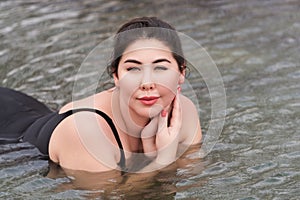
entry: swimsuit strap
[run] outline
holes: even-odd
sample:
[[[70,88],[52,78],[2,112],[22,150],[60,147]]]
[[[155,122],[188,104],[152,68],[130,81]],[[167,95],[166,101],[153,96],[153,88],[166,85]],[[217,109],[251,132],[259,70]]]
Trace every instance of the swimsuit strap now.
[[[112,131],[120,149],[120,153],[121,157],[119,162],[117,164],[122,168],[120,169],[125,169],[125,158],[123,146],[120,139],[119,135],[115,126],[111,118],[105,113],[99,110],[91,108],[80,108],[78,109],[70,110],[64,113],[61,114],[65,116],[65,117],[69,116],[75,113],[85,111],[92,112],[96,113],[102,117],[103,117],[110,127]]]

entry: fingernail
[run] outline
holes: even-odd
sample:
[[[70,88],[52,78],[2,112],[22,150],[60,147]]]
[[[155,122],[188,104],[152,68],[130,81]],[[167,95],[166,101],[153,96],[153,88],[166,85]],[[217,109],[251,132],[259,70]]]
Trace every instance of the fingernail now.
[[[166,117],[167,113],[167,111],[166,110],[162,110],[161,115],[162,117]]]

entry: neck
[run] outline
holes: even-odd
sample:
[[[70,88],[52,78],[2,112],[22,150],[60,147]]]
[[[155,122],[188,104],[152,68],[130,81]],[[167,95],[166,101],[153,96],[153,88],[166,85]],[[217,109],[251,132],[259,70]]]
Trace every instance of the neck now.
[[[138,115],[138,114],[130,112],[128,108],[128,105],[121,101],[119,95],[119,91],[120,90],[116,89],[113,94],[112,99],[112,106],[113,116],[116,122],[118,127],[129,136],[134,137],[140,139],[140,135],[142,130],[149,121],[149,119],[143,118]]]

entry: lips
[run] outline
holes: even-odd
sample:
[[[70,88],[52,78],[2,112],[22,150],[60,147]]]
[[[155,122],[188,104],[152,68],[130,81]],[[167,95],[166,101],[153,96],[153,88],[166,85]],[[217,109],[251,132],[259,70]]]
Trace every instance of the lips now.
[[[159,97],[155,96],[146,96],[138,98],[139,101],[145,105],[154,105],[157,101]]]

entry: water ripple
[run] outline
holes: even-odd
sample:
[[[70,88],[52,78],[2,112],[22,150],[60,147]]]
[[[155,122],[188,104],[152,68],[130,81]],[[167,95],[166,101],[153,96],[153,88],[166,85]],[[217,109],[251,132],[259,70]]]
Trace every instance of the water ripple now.
[[[111,35],[121,23],[132,17],[144,15],[156,15],[173,24],[180,31],[186,33],[201,44],[207,50],[218,66],[226,87],[228,107],[225,126],[216,146],[207,157],[192,164],[180,166],[176,172],[162,171],[157,175],[138,183],[143,189],[139,190],[134,188],[130,191],[117,186],[109,193],[105,187],[100,190],[79,190],[67,176],[61,175],[55,178],[49,178],[42,176],[47,172],[48,162],[40,159],[38,151],[28,144],[0,145],[0,199],[75,199],[90,198],[117,199],[131,197],[138,198],[175,199],[296,199],[300,196],[299,171],[299,123],[300,92],[299,83],[300,74],[299,67],[299,47],[300,41],[299,4],[298,0],[244,1],[221,0],[217,1],[198,1],[194,0],[182,1],[138,1],[131,3],[124,1],[93,0],[81,1],[52,1],[46,0],[16,1],[2,0],[0,4],[0,84],[26,92],[55,109],[70,101],[76,73],[83,60],[96,45]],[[200,111],[204,136],[210,121],[211,106],[210,97],[217,94],[210,94],[202,77],[197,77],[197,73],[192,73],[189,78],[200,100]],[[76,77],[83,81],[96,75],[93,70]],[[85,96],[83,90],[74,95]],[[183,91],[189,96],[192,91]],[[189,159],[196,159],[191,154]]]

